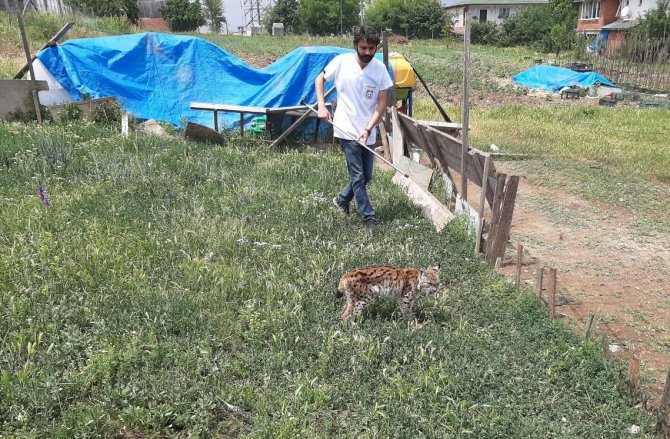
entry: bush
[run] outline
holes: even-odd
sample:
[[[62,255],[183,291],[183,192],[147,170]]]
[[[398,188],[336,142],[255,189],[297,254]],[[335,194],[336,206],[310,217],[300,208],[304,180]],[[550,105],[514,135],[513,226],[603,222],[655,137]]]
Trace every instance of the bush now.
[[[500,41],[500,31],[497,25],[491,22],[484,22],[474,21],[471,26],[471,42],[475,44],[498,45]]]
[[[577,5],[570,0],[553,0],[548,4],[523,10],[513,17],[509,18],[503,22],[501,31],[500,44],[505,46],[518,45],[524,45],[545,52],[553,51],[557,54],[561,50],[570,48],[574,39],[574,32],[577,22]]]
[[[200,3],[196,1],[192,3],[188,0],[168,0],[161,9],[161,13],[163,17],[169,24],[173,31],[194,31],[205,22]]]

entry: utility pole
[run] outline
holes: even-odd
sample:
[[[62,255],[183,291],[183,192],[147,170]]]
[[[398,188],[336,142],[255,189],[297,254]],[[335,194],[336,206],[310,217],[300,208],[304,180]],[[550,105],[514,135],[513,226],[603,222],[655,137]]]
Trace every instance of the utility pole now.
[[[343,0],[340,0],[339,4],[340,12],[340,35],[343,35]]]

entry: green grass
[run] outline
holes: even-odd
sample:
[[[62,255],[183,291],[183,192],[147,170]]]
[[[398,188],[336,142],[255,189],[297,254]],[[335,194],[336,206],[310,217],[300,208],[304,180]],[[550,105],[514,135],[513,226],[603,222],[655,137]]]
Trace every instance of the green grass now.
[[[390,174],[377,173],[370,192],[383,225],[367,234],[355,213],[346,218],[335,212],[329,201],[347,178],[340,153],[297,151],[281,154],[244,139],[233,139],[223,148],[135,134],[126,140],[110,129],[79,123],[71,127],[0,124],[0,324],[0,435],[11,437],[91,437],[128,435],[135,437],[520,437],[629,437],[628,426],[641,425],[643,437],[653,437],[653,419],[635,407],[622,382],[623,365],[603,356],[599,341],[583,341],[560,322],[547,320],[547,311],[532,294],[516,294],[513,287],[472,254],[473,243],[458,220],[438,234],[390,181]],[[425,266],[442,262],[444,291],[417,301],[416,320],[402,320],[394,302],[378,298],[356,326],[343,325],[338,317],[343,304],[332,296],[341,273],[361,265],[387,263],[403,266]],[[52,205],[48,209],[37,195],[41,184]]]

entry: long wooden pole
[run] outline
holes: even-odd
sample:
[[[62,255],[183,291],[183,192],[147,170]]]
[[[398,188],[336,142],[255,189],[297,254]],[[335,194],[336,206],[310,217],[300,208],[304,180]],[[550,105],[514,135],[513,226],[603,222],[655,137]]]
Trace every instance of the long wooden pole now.
[[[33,68],[29,45],[25,29],[25,24],[23,18],[23,14],[26,10],[27,2],[23,9],[17,12],[20,31],[24,50],[31,78],[32,86],[32,94],[37,120],[41,125],[42,121],[38,92],[36,88],[36,80]]]
[[[60,29],[38,52],[48,47],[52,46],[62,38],[69,30],[74,24],[74,22],[69,22]],[[32,63],[36,59],[36,55],[33,55],[30,59],[30,61],[26,64],[14,75],[13,79],[21,79],[27,70],[28,71]]]
[[[463,200],[467,200],[467,179],[466,175],[467,157],[469,145],[469,87],[470,65],[470,30],[469,7],[465,5],[464,10],[464,49],[463,104],[462,127],[462,145],[461,168],[461,188],[460,193]]]

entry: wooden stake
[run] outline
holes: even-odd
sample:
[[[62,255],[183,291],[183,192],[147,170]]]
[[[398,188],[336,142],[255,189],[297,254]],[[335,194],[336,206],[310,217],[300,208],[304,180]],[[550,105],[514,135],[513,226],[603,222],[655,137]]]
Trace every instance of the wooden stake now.
[[[629,365],[628,376],[628,389],[630,393],[634,393],[638,386],[639,378],[639,374],[640,360],[638,356],[634,354],[631,360]]]
[[[479,219],[479,223],[477,229],[477,233],[475,250],[475,254],[479,254],[481,248],[481,244],[483,229],[486,198],[488,186],[488,177],[490,165],[490,156],[487,154],[485,157],[484,167],[482,177],[482,183],[480,197]]]
[[[670,411],[670,368],[666,377],[664,389],[662,396],[661,401],[658,412],[657,429],[658,433],[666,435],[670,434],[670,427],[668,424],[668,414]]]
[[[554,268],[550,268],[549,271],[548,299],[549,303],[549,317],[554,320],[555,317],[555,302],[556,286],[557,270]]]
[[[502,261],[502,257],[497,257],[495,263],[495,267],[493,267],[497,270],[500,269]]]
[[[383,155],[388,161],[392,161],[392,158],[390,152],[387,131],[383,121],[378,122],[378,128],[382,142],[382,149]]]
[[[542,289],[544,268],[540,266],[537,270],[536,275],[535,290],[538,298],[542,298]]]
[[[523,258],[523,247],[520,243],[517,246],[517,251],[516,274],[516,284],[517,292],[520,292],[521,286],[521,273]]]
[[[587,320],[587,323],[585,329],[584,336],[587,340],[590,336],[590,335],[594,319],[594,314],[590,314]]]
[[[469,91],[470,69],[470,38],[471,28],[469,14],[469,8],[466,4],[464,8],[464,62],[463,89],[463,103],[462,126],[462,144],[461,167],[461,188],[460,193],[463,200],[467,201],[467,176],[466,167],[468,162],[467,158],[469,143]]]

